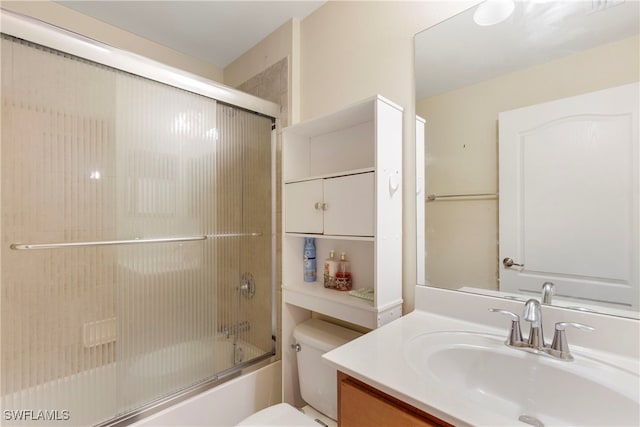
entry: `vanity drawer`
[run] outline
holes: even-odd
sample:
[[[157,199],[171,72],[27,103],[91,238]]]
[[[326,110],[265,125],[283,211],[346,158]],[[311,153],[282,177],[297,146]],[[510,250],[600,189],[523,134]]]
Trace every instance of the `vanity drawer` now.
[[[451,425],[406,403],[401,401],[343,373],[338,371],[338,427],[368,427],[372,426],[387,427],[403,426],[430,427],[451,426]]]

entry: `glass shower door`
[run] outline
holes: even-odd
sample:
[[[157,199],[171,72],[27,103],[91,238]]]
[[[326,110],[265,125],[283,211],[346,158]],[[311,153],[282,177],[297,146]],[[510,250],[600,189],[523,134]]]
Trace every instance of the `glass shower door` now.
[[[109,420],[272,353],[273,349],[272,298],[273,254],[271,119],[226,105],[208,98],[4,35],[2,39],[2,109],[0,261],[0,381],[3,416],[8,410],[12,418],[2,420],[7,425],[20,425],[42,415],[59,425],[90,425]]]
[[[217,151],[216,104],[214,100],[125,73],[118,73],[116,81],[115,161],[116,165],[116,233],[119,238],[193,237],[211,235],[217,217],[215,179]],[[127,412],[144,404],[214,376],[216,367],[216,261],[215,246],[204,240],[189,242],[118,246],[115,269],[118,342],[116,349],[118,412]]]
[[[216,193],[219,208],[216,223],[216,233],[242,233],[240,238],[225,238],[209,243],[216,247],[218,269],[216,279],[218,286],[218,323],[220,330],[218,350],[218,372],[228,371],[274,351],[272,314],[273,292],[273,251],[272,171],[272,122],[270,118],[223,104],[217,104],[217,122],[219,133],[218,155],[215,180],[218,186]]]
[[[66,425],[87,425],[111,417],[116,411],[114,370],[116,359],[115,265],[116,251],[114,246],[95,246],[18,249],[23,245],[52,243],[106,241],[115,239],[115,109],[115,73],[108,68],[17,39],[2,35],[2,119],[1,160],[0,287],[0,375],[3,425]]]

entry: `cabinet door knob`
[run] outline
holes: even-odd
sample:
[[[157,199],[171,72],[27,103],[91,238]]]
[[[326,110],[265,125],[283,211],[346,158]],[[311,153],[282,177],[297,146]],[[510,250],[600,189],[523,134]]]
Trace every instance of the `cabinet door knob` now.
[[[315,208],[315,210],[321,210],[326,211],[328,207],[328,204],[326,203],[320,202],[316,202],[314,206]]]

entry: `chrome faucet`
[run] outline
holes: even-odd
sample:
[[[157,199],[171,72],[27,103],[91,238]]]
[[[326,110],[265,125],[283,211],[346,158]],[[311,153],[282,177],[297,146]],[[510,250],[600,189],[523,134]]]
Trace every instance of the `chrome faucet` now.
[[[573,356],[571,355],[565,333],[566,326],[571,326],[586,331],[591,331],[595,328],[582,324],[573,322],[559,322],[555,324],[555,332],[553,340],[550,345],[545,344],[542,326],[542,312],[540,302],[535,299],[529,299],[525,304],[523,314],[524,320],[531,323],[528,339],[525,342],[520,329],[520,317],[515,313],[505,310],[490,308],[489,311],[509,316],[512,322],[508,337],[504,344],[509,347],[547,356],[564,361],[569,361],[573,360]]]
[[[552,305],[552,297],[555,293],[555,287],[554,283],[550,282],[545,282],[542,286],[542,304]]]
[[[523,315],[524,320],[530,322],[530,329],[528,341],[528,345],[535,350],[541,350],[545,347],[544,337],[541,320],[542,315],[541,306],[538,300],[532,298],[525,303]]]

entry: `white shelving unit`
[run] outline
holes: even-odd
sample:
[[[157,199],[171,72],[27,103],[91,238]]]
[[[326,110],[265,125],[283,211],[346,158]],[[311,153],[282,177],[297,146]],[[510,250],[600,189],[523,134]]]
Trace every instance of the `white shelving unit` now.
[[[296,324],[310,317],[312,311],[368,328],[374,329],[400,317],[402,313],[402,108],[381,96],[377,95],[335,113],[291,126],[283,130],[283,239],[282,258],[283,280],[283,379],[284,401],[300,405],[294,354],[288,350],[293,343],[292,331]],[[353,297],[349,293],[324,288],[322,274],[323,262],[332,248],[338,255],[344,251],[351,262],[354,289],[374,288],[374,301],[369,301]],[[304,237],[316,237],[317,282],[311,283],[303,281],[303,255]]]

